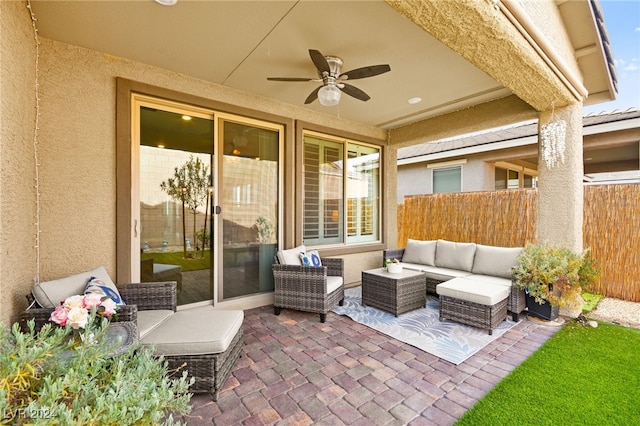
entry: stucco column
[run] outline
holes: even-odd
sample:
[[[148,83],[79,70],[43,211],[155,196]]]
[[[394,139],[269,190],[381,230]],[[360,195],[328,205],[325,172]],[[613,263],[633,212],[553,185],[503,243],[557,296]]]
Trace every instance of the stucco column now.
[[[582,125],[582,103],[577,103],[550,111],[541,112],[539,118],[538,190],[539,196],[538,239],[539,243],[549,242],[566,246],[576,252],[581,252],[583,245],[583,148]],[[547,161],[548,157],[545,153],[545,146],[542,133],[546,125],[559,124],[562,120],[566,123],[566,131],[564,141],[564,151],[560,143],[555,154],[555,164],[551,164]]]

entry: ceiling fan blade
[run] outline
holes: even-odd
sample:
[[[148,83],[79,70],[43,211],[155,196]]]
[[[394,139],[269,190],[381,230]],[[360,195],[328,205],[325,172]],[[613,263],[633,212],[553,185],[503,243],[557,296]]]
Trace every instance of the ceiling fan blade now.
[[[338,86],[344,93],[345,93],[357,99],[364,101],[367,101],[371,98],[363,91],[353,86],[348,84],[343,83]],[[342,86],[344,87],[339,87]]]
[[[299,78],[279,77],[268,77],[267,80],[272,81],[276,81],[297,82],[306,82],[311,81],[316,79],[308,78]]]
[[[320,73],[325,72],[329,73],[330,69],[329,65],[326,59],[322,53],[317,50],[310,49],[309,52],[311,58],[314,64]]]
[[[318,96],[318,93],[320,89],[322,86],[320,86],[317,88],[312,92],[309,95],[305,101],[305,104],[309,104],[316,100]]]
[[[352,70],[341,74],[340,77],[342,78],[346,78],[350,80],[355,79],[359,79],[373,76],[385,73],[390,71],[390,67],[387,63],[382,65],[378,65],[368,66]]]

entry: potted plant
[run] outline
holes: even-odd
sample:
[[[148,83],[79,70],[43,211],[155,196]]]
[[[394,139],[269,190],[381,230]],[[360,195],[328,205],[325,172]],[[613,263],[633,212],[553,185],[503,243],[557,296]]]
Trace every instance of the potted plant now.
[[[517,265],[513,270],[514,286],[524,290],[527,296],[527,306],[529,313],[546,320],[553,320],[557,318],[559,312],[559,308],[566,305],[581,295],[582,291],[592,284],[598,276],[599,272],[591,255],[590,249],[586,249],[581,253],[575,253],[571,249],[547,244],[540,245],[528,244],[519,255]]]

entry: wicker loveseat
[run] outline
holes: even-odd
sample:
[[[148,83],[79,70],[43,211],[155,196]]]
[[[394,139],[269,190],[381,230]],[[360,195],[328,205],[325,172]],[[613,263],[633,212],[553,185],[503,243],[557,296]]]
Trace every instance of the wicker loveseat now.
[[[302,265],[300,254],[305,254],[306,250],[304,245],[292,249],[279,251],[272,266],[274,278],[274,315],[279,315],[282,308],[291,309],[308,312],[318,313],[323,324],[326,320],[326,314],[338,304],[342,305],[344,301],[344,261],[340,258],[317,258],[316,263],[321,263],[321,266],[308,266]]]
[[[503,286],[509,289],[507,301],[507,310],[512,313],[513,320],[518,321],[519,315],[526,307],[524,291],[513,286],[511,270],[516,264],[518,255],[523,248],[512,248],[492,246],[463,242],[453,242],[445,240],[433,240],[425,241],[409,239],[405,248],[383,250],[383,261],[387,259],[398,259],[402,264],[404,268],[421,271],[426,273],[427,293],[438,294],[437,285],[458,278],[464,278],[470,286],[477,282],[478,288],[483,284]]]
[[[189,376],[194,378],[194,383],[190,388],[190,392],[210,392],[215,402],[221,388],[228,377],[242,352],[243,339],[242,324],[245,314],[240,310],[217,310],[210,306],[177,311],[176,282],[160,282],[134,283],[116,286],[110,279],[105,269],[101,267],[93,270],[57,280],[37,284],[32,291],[34,302],[28,309],[21,313],[21,323],[25,326],[27,321],[33,319],[37,330],[48,321],[55,306],[67,297],[84,293],[87,282],[90,278],[97,277],[121,298],[126,304],[119,306],[116,321],[130,321],[135,322],[141,346],[155,346],[155,354],[164,356],[170,370],[187,371]]]

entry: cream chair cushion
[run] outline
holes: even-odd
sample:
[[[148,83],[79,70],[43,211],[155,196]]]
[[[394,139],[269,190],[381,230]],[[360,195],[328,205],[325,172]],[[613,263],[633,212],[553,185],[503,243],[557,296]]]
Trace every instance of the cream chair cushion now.
[[[241,310],[221,310],[215,309],[211,306],[207,306],[179,311],[170,316],[161,323],[162,327],[157,327],[140,339],[141,343],[146,346],[154,345],[156,354],[170,356],[215,354],[225,352],[242,325],[245,313]]]

